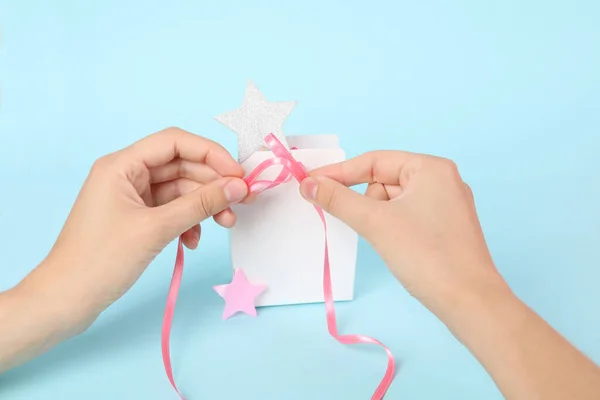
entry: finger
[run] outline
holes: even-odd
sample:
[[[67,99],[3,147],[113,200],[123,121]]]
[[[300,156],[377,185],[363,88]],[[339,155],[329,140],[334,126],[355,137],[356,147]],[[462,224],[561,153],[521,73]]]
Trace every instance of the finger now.
[[[244,204],[251,204],[257,199],[258,195],[257,193],[253,192],[249,194],[248,195],[241,203]]]
[[[193,250],[197,248],[200,240],[201,228],[199,224],[197,224],[182,234],[182,241],[185,246],[190,249]]]
[[[335,180],[324,177],[318,177],[314,178],[308,178],[302,181],[300,187],[301,194],[305,199],[318,206],[330,214],[344,222],[360,234],[363,235],[369,231],[369,227],[373,217],[372,213],[376,208],[377,202],[350,189]]]
[[[243,177],[244,169],[236,162],[225,148],[213,141],[177,128],[169,128],[149,136],[124,149],[136,159],[144,163],[146,167],[150,169],[164,165],[177,158],[199,163],[205,163],[221,175]]]
[[[187,179],[178,179],[174,180],[153,185],[153,200],[156,207],[167,203],[186,194],[190,193],[202,186],[202,185]],[[215,222],[224,227],[229,228],[233,227],[236,221],[236,216],[230,208],[228,208],[214,215]]]
[[[364,154],[340,163],[333,164],[316,169],[310,172],[310,176],[326,176],[335,180],[347,186],[351,186],[364,183],[372,183],[376,182],[384,184],[401,185],[406,182],[406,178],[410,177],[410,172],[414,172],[419,167],[422,160],[425,156],[399,151],[377,151]]]
[[[470,201],[474,203],[474,201],[475,201],[473,192],[471,188],[467,183],[463,183],[465,190]]]
[[[200,188],[203,185],[190,179],[181,178],[170,181],[154,184],[151,188],[153,201],[155,206],[160,206],[168,203],[182,196],[192,192]]]
[[[206,219],[213,216],[246,197],[247,193],[247,186],[244,181],[238,178],[221,178],[203,186],[168,203],[154,209],[157,214],[157,219],[165,228],[165,233],[170,241],[193,226]]]
[[[154,206],[159,206],[167,203],[186,194],[190,193],[202,186],[202,185],[187,179],[177,179],[172,181],[156,184],[152,187]],[[214,215],[215,222],[224,227],[229,228],[233,227],[236,221],[236,214],[229,208],[228,208]]]
[[[169,181],[179,178],[186,178],[201,183],[207,183],[222,176],[209,166],[205,164],[194,162],[179,158],[177,158],[164,165],[150,169],[150,183],[157,183]]]
[[[365,196],[376,200],[385,201],[389,200],[389,198],[386,190],[383,184],[377,183],[369,183],[365,192]]]
[[[216,223],[225,228],[230,228],[234,226],[237,218],[235,214],[231,209],[232,208],[227,208],[214,216],[214,219]]]

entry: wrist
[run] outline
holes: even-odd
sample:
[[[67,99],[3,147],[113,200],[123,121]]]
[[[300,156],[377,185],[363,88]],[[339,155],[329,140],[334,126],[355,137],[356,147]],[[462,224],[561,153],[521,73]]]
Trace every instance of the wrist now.
[[[18,285],[14,289],[14,295],[22,304],[26,304],[30,313],[43,322],[44,326],[58,342],[81,333],[87,329],[99,314],[94,312],[94,307],[85,296],[80,293],[77,286],[63,270],[66,266],[56,263],[60,261],[47,258]]]
[[[0,368],[0,372],[19,365],[28,360],[47,351],[55,345],[87,329],[96,316],[83,297],[73,290],[73,282],[69,282],[61,272],[62,268],[58,268],[49,261],[44,261],[19,284],[10,290],[0,293]]]
[[[0,333],[0,372],[13,368],[43,353],[75,333],[76,329],[66,311],[56,306],[54,301],[48,301],[37,293],[32,293],[28,283],[24,281],[15,287],[0,294],[0,325],[2,329]]]
[[[493,267],[479,269],[477,274],[464,282],[450,284],[444,290],[440,290],[441,294],[430,308],[451,331],[461,339],[465,330],[471,331],[474,325],[479,325],[485,323],[495,323],[503,318],[507,312],[515,316],[515,310],[519,309],[522,304],[519,299],[515,296],[504,280]]]
[[[437,315],[459,341],[464,344],[479,361],[487,368],[499,360],[515,366],[519,365],[519,350],[514,345],[522,329],[532,318],[532,312],[521,300],[517,298],[499,274],[494,269],[489,271],[488,276],[456,291],[444,307],[438,308]]]

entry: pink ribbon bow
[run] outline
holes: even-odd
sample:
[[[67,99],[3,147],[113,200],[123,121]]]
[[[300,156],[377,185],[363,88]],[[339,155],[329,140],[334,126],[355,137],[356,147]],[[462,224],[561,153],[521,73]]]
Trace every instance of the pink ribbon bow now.
[[[276,157],[264,161],[260,164],[244,179],[248,186],[250,192],[259,193],[288,181],[292,176],[300,183],[308,176],[306,170],[301,163],[295,160],[291,154],[272,133],[265,138],[267,145]],[[391,351],[381,342],[368,336],[351,334],[341,335],[338,332],[332,289],[327,234],[327,228],[325,216],[322,209],[315,206],[316,211],[323,225],[325,236],[323,280],[324,299],[327,325],[330,335],[342,344],[374,344],[383,348],[386,352],[388,361],[386,371],[371,400],[381,400],[387,391],[394,377],[395,361]],[[169,342],[173,316],[183,271],[184,259],[184,252],[181,239],[179,237],[176,261],[173,275],[168,294],[162,329],[162,355],[167,376],[171,384],[181,399],[183,399],[175,383],[171,367]],[[282,171],[275,180],[259,180],[260,175],[267,169],[277,165],[283,166]]]

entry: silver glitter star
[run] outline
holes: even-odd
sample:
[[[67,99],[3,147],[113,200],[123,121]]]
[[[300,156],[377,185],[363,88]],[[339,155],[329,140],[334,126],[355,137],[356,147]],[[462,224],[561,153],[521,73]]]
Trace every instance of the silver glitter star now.
[[[264,138],[270,133],[273,133],[282,143],[285,147],[289,149],[283,130],[283,123],[293,110],[297,103],[296,101],[276,102],[268,102],[253,82],[250,80],[247,85],[243,102],[241,107],[215,117],[216,120],[238,134],[238,161],[243,162],[256,151],[264,148],[265,144]]]

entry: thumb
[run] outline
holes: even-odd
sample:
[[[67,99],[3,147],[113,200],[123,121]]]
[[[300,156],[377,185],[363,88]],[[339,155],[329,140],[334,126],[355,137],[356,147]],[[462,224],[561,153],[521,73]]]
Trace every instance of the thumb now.
[[[362,236],[368,235],[368,225],[370,220],[369,215],[373,209],[374,201],[330,178],[321,176],[305,178],[301,183],[300,190],[303,197],[307,200],[348,225]]]
[[[242,179],[236,178],[220,178],[174,200],[157,208],[161,215],[159,219],[166,230],[165,234],[169,235],[171,239],[176,237],[202,221],[222,211],[231,205],[244,199],[248,192],[248,188],[246,184]]]

